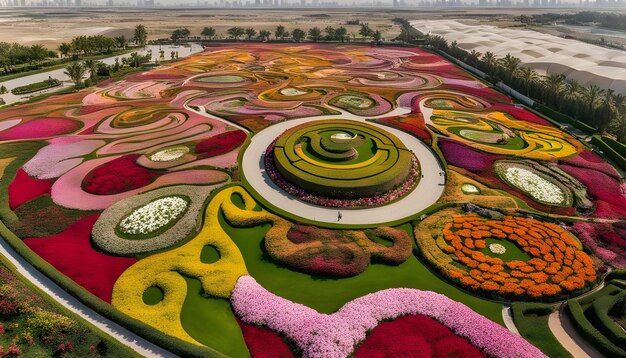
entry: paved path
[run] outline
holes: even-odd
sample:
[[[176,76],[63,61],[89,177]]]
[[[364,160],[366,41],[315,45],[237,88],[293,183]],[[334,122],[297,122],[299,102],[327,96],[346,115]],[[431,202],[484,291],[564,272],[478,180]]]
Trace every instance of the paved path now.
[[[10,92],[1,96],[4,100],[6,105],[27,100],[31,97],[43,94],[56,92],[69,87],[73,86],[73,84],[65,73],[65,68],[53,70],[44,72],[20,77],[2,82],[0,84],[5,86]],[[157,58],[160,56],[159,51],[159,47],[165,51],[165,58],[169,60],[171,51],[179,51],[179,58],[183,58],[203,50],[199,44],[191,44],[191,47],[175,46],[169,46],[150,45],[143,49],[136,50],[140,55],[146,55],[148,50],[152,49],[152,58]],[[61,80],[63,85],[50,89],[22,95],[14,95],[10,93],[13,88],[47,80],[50,77]],[[97,60],[106,64],[111,65],[115,63],[115,59],[120,59],[130,57],[130,53]]]
[[[585,358],[590,357],[594,358],[599,357],[604,357],[604,355],[599,352],[585,340],[583,338],[575,329],[566,313],[565,314],[561,308],[551,314],[549,317],[549,327],[553,334],[562,346],[576,358]]]
[[[35,268],[23,258],[6,242],[4,238],[0,237],[0,253],[8,259],[16,267],[18,272],[28,280],[60,304],[95,326],[121,343],[129,347],[142,356],[151,357],[176,357],[175,355],[159,347],[112,321],[106,318],[85,305],[65,291],[59,286]]]
[[[269,177],[265,170],[263,156],[266,149],[274,139],[288,129],[303,123],[320,120],[345,119],[363,122],[370,118],[390,117],[405,114],[411,111],[407,108],[399,107],[391,112],[375,117],[361,117],[345,111],[338,115],[315,116],[291,120],[274,124],[254,135],[242,158],[241,166],[244,174],[250,185],[272,205],[299,217],[320,222],[332,223],[337,221],[338,209],[318,206],[300,201],[279,188]],[[440,175],[446,171],[441,165],[436,155],[429,146],[414,136],[400,130],[371,122],[367,123],[381,128],[395,135],[403,142],[406,147],[414,152],[419,161],[423,176],[414,190],[403,198],[390,204],[378,207],[362,209],[342,209],[341,224],[379,224],[402,219],[417,213],[427,208],[436,202],[442,194],[445,187],[445,175]]]
[[[513,333],[519,335],[521,335],[520,334],[514,323],[512,316],[511,306],[509,305],[503,305],[502,308],[502,314],[503,320],[507,329]]]

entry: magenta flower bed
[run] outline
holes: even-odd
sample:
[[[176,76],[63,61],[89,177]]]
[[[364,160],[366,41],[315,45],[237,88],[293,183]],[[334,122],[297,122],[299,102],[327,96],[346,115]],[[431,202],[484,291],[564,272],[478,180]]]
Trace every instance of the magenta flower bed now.
[[[335,313],[330,315],[320,313],[310,308],[277,296],[263,288],[249,274],[239,278],[231,297],[233,309],[243,322],[267,327],[290,338],[302,351],[304,357],[345,357],[350,355],[361,341],[365,340],[367,332],[378,326],[379,322],[411,314],[421,314],[432,318],[447,327],[457,335],[463,337],[489,356],[498,357],[546,357],[543,353],[522,338],[496,323],[473,311],[468,307],[445,296],[434,292],[403,288],[387,289],[358,298],[348,303]]]
[[[23,169],[19,169],[16,174],[15,178],[8,187],[9,201],[9,206],[12,211],[21,205],[42,195],[49,194],[53,183],[51,180],[41,180],[29,177],[27,173]]]
[[[459,142],[440,137],[438,143],[441,150],[448,164],[462,168],[474,173],[480,173],[492,170],[494,161],[505,158],[504,157],[473,150],[464,145]]]
[[[576,222],[573,226],[573,230],[576,232],[577,236],[586,247],[590,249],[601,259],[611,266],[618,268],[626,268],[626,224],[619,228],[618,224],[604,223]]]
[[[576,167],[564,164],[559,164],[559,168],[573,176],[586,186],[589,196],[593,199],[605,202],[609,207],[601,206],[597,204],[598,208],[604,210],[596,210],[596,216],[608,218],[619,218],[626,217],[626,183],[622,183],[616,179],[602,172],[595,170]]]
[[[0,141],[4,141],[22,139],[33,139],[50,137],[73,132],[79,129],[82,125],[82,123],[66,118],[36,118],[0,132]]]
[[[599,171],[616,178],[619,178],[619,175],[615,169],[605,160],[597,154],[593,152],[588,150],[584,150],[584,151],[575,156],[561,159],[560,162],[576,167],[579,167],[593,169]]]

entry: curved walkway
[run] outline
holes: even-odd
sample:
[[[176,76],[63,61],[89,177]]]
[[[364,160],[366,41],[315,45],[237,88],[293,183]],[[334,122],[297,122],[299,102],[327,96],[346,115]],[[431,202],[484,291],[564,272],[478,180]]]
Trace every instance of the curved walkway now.
[[[266,149],[274,139],[288,129],[301,124],[313,121],[336,119],[345,119],[363,122],[367,119],[402,115],[410,112],[408,108],[399,107],[394,110],[379,116],[369,117],[361,117],[345,111],[338,115],[315,116],[291,120],[274,124],[254,135],[242,158],[241,167],[247,181],[254,189],[258,193],[273,206],[305,219],[329,223],[337,222],[338,209],[323,207],[303,202],[288,194],[277,186],[270,178],[265,169],[263,157]],[[445,171],[435,154],[428,145],[412,135],[394,128],[371,122],[367,123],[381,128],[395,135],[403,142],[406,147],[414,152],[420,163],[423,176],[414,190],[403,198],[390,204],[378,207],[361,209],[346,209],[341,211],[342,215],[341,224],[380,224],[405,218],[426,209],[437,201],[442,194],[445,187],[445,176],[440,174]]]
[[[502,306],[502,317],[505,325],[508,330],[515,334],[520,335],[519,331],[518,330],[515,325],[512,315],[512,310],[510,305],[506,304]]]
[[[106,318],[85,305],[65,291],[59,286],[35,268],[23,258],[6,242],[4,238],[0,237],[0,253],[4,256],[16,267],[18,272],[28,280],[61,305],[73,312],[99,329],[143,356],[150,357],[176,357],[175,355],[161,348],[114,322]]]

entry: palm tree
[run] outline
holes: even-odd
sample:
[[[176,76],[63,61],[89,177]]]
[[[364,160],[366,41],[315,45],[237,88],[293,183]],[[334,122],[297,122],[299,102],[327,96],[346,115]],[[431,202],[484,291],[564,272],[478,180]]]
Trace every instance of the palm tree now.
[[[556,98],[560,94],[565,83],[565,76],[561,74],[550,74],[544,77],[543,82],[544,93],[545,97],[544,100],[551,104],[557,103]]]
[[[604,91],[601,88],[594,84],[585,87],[582,93],[583,98],[587,104],[588,114],[591,114],[596,107]]]
[[[84,77],[87,70],[83,64],[77,61],[75,61],[66,67],[64,74],[68,76],[75,84],[77,86],[81,85],[82,80]]]
[[[257,33],[257,31],[255,29],[251,28],[247,28],[245,29],[245,33],[246,35],[248,40],[251,40]]]
[[[124,35],[120,36],[118,36],[114,38],[114,40],[117,45],[117,47],[124,49],[126,48],[128,42]]]
[[[66,56],[70,53],[71,49],[72,49],[70,44],[64,42],[59,45],[58,49],[62,56],[60,57]]]
[[[614,119],[611,124],[611,128],[612,132],[616,135],[617,141],[624,143],[626,140],[626,115],[622,114],[623,113],[618,113],[618,115],[614,117]]]
[[[520,59],[511,55],[509,52],[504,58],[498,60],[498,64],[503,71],[507,84],[510,84],[512,77],[515,72],[519,67],[521,63]]]
[[[282,25],[278,25],[280,26],[277,26],[275,31],[274,34],[276,39],[282,38],[281,39],[285,37],[285,27]]]
[[[525,94],[530,97],[530,90],[534,84],[539,80],[539,76],[536,71],[530,68],[526,67],[521,67],[516,71],[516,76],[520,79],[525,90]]]
[[[259,39],[261,39],[263,41],[268,41],[270,40],[271,32],[267,30],[261,30],[259,33]]]
[[[295,42],[299,42],[303,40],[306,36],[306,35],[305,31],[299,28],[297,28],[292,31],[292,37]]]
[[[470,65],[475,66],[479,59],[481,55],[481,53],[473,49],[472,49],[468,55],[467,60],[467,61]]]
[[[89,70],[90,74],[90,79],[95,79],[97,71],[97,68],[99,61],[97,61],[92,59],[88,59],[84,61],[83,64],[86,70]]]
[[[319,27],[314,27],[308,30],[308,37],[314,42],[318,42],[322,37],[322,33]]]
[[[135,27],[133,40],[140,46],[145,47],[147,39],[147,31],[144,25],[140,24]]]
[[[342,26],[342,27],[337,28],[334,33],[334,35],[336,38],[337,39],[343,43],[346,39],[348,37],[348,33],[346,28]]]
[[[234,40],[238,40],[239,37],[243,35],[244,35],[245,31],[242,27],[232,27],[227,30],[227,32]]]
[[[497,58],[496,57],[492,52],[488,51],[483,54],[482,58],[482,62],[484,62],[487,70],[488,72],[492,72],[497,62]]]
[[[204,27],[201,33],[201,35],[209,38],[210,41],[216,34],[216,30],[212,27]]]

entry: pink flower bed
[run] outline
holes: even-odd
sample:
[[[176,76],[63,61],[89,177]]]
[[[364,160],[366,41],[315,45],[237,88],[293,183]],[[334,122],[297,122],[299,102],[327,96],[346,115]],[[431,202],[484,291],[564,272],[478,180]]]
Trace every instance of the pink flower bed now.
[[[585,246],[593,251],[597,256],[608,264],[617,268],[626,268],[626,224],[622,224],[622,227],[618,226],[620,224],[581,222],[576,222],[573,226],[573,230],[576,232],[577,236]]]
[[[588,150],[584,150],[584,151],[575,156],[561,159],[560,162],[576,167],[579,167],[593,169],[599,171],[616,178],[619,178],[619,175],[615,169],[599,155],[593,152]]]
[[[50,193],[53,181],[49,180],[41,180],[29,177],[27,173],[23,169],[19,169],[16,174],[15,178],[8,187],[9,206],[12,211],[21,205],[42,195]]]
[[[43,238],[28,238],[23,241],[36,253],[62,273],[106,302],[110,302],[112,289],[115,282],[125,270],[137,261],[138,259],[109,256],[98,252],[93,249],[90,242],[90,235],[93,227],[100,214],[96,214],[80,220],[69,226],[66,230],[59,234]]]
[[[239,278],[231,297],[233,309],[243,322],[261,326],[265,326],[290,338],[303,352],[303,357],[345,357],[350,355],[358,343],[365,340],[367,332],[378,326],[379,322],[411,314],[420,314],[433,318],[459,336],[466,338],[470,343],[488,355],[495,357],[546,357],[543,353],[522,338],[496,323],[476,313],[466,306],[434,292],[403,288],[387,289],[358,298],[348,303],[335,313],[330,315],[320,313],[308,307],[290,301],[275,295],[262,287],[249,274]]]
[[[358,347],[354,354],[355,358],[414,357],[448,358],[453,357],[474,358],[485,357],[484,353],[480,351],[466,340],[456,335],[448,328],[431,318],[423,315],[408,315],[389,322],[380,323],[368,337],[362,345]]]
[[[50,137],[73,132],[79,129],[82,125],[81,123],[67,118],[36,118],[12,127],[0,132],[0,141],[4,141],[22,139],[33,139]]]

